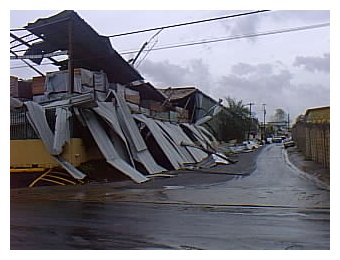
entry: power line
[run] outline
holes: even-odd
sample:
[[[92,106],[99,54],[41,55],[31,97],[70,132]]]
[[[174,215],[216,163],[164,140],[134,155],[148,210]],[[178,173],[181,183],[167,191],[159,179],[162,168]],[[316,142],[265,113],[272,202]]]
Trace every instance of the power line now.
[[[256,37],[276,34],[292,32],[299,31],[314,29],[328,26],[331,24],[329,23],[322,23],[324,24],[319,24],[300,27],[291,28],[273,31],[264,32],[245,35],[240,35],[232,36],[225,38],[219,38],[215,39],[192,42],[180,44],[176,44],[154,48],[152,50],[148,49],[144,50],[145,51],[152,51],[168,49],[197,45],[211,43],[226,41],[239,39]],[[135,49],[134,51],[124,51],[119,54],[123,55],[135,53],[136,53]]]
[[[226,41],[234,40],[238,39],[256,37],[284,33],[299,31],[308,30],[319,28],[326,27],[330,25],[330,23],[324,23],[322,24],[318,24],[306,26],[290,28],[279,30],[259,33],[253,34],[243,35],[231,36],[226,38],[222,38],[207,40],[200,41],[187,43],[170,45],[166,46],[161,46],[156,48],[146,49],[142,51],[148,52],[158,50],[170,49],[175,48],[191,46],[202,44],[212,43]],[[133,51],[124,51],[119,54],[122,55],[137,53],[140,50],[135,50]],[[104,54],[103,56],[99,56],[81,59],[77,59],[78,61],[81,60],[104,57]],[[33,66],[50,65],[55,63],[43,63],[39,65],[31,65]],[[11,67],[10,69],[22,68],[27,66],[24,65],[22,66]]]
[[[163,29],[172,28],[181,26],[185,26],[195,24],[201,23],[214,21],[219,20],[226,19],[243,16],[261,13],[271,11],[269,10],[257,10],[259,11],[255,11],[237,14],[230,15],[212,18],[194,21],[183,23],[176,24],[158,27],[140,30],[116,34],[107,36],[109,38],[122,36],[140,33],[146,32]]]

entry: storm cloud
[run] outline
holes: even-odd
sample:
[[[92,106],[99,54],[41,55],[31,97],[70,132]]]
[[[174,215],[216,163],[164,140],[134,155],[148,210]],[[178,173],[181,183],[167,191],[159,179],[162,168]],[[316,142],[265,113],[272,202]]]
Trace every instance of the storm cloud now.
[[[307,108],[321,104],[326,105],[330,103],[329,85],[320,84],[313,81],[301,83],[294,80],[301,75],[294,74],[292,64],[284,64],[281,62],[250,64],[252,63],[237,63],[231,66],[228,72],[223,75],[211,75],[209,66],[200,59],[194,59],[180,65],[174,64],[168,61],[156,62],[148,60],[139,68],[144,77],[157,87],[195,86],[205,93],[211,96],[215,99],[224,98],[229,96],[245,103],[252,102],[256,104],[254,108],[259,113],[263,103],[267,104],[268,117],[272,114],[276,108],[282,108],[294,118]],[[305,73],[312,73],[310,71]]]
[[[330,18],[330,12],[327,10],[322,11],[320,10],[272,10],[267,12],[239,17],[236,19],[221,21],[222,27],[223,25],[225,31],[232,35],[243,35],[254,34],[264,30],[271,30],[272,28],[271,24],[275,24],[275,29],[278,24],[284,24],[288,22],[294,23],[298,22],[302,25],[306,25],[306,22],[311,23],[321,23],[328,22]],[[248,41],[255,42],[257,37],[246,38]],[[239,13],[239,11],[235,11],[235,13]]]
[[[272,72],[272,65],[270,64],[263,64],[253,65],[245,63],[239,63],[237,64],[232,66],[231,71],[234,74],[243,76],[242,75],[261,74],[271,74]]]
[[[250,15],[239,17],[236,19],[231,20],[221,21],[221,25],[223,26],[225,31],[232,35],[255,34],[253,33],[257,32],[257,31],[262,19],[260,16],[255,14],[256,15]],[[246,38],[251,42],[255,42],[257,38]],[[236,12],[234,13],[240,13],[238,12],[240,11]],[[261,15],[265,15],[264,13]]]
[[[300,66],[304,68],[306,70],[312,72],[320,72],[329,73],[330,71],[330,54],[328,53],[329,54],[324,54],[323,57],[314,57],[308,56],[310,57],[302,56],[297,56],[293,64],[295,66]]]
[[[294,79],[298,76],[284,66],[278,63],[270,64],[253,64],[239,63],[232,66],[230,74],[221,77],[216,92],[221,93],[246,102],[254,102],[260,110],[262,102],[267,104],[268,115],[272,114],[276,108],[282,107],[288,113],[290,113],[293,119],[303,111],[310,107],[314,107],[318,104],[329,105],[330,99],[330,94],[329,85],[325,85],[311,82],[302,83],[294,83]]]
[[[171,63],[167,61],[158,62],[154,62],[150,60],[146,60],[140,67],[141,73],[150,81],[155,85],[159,87],[163,87],[190,86],[205,86],[208,94],[210,93],[209,88],[213,81],[208,65],[204,63],[201,59],[192,59],[185,65],[179,65]]]
[[[291,81],[294,75],[288,70],[279,68],[275,65],[269,64],[259,64],[255,65],[239,63],[232,66],[230,75],[222,76],[219,81],[219,87],[220,91],[224,90],[231,96],[247,100],[248,101],[258,100],[275,99],[275,97],[281,95],[285,88],[290,88],[292,84]],[[243,73],[244,71],[248,71],[248,73]]]

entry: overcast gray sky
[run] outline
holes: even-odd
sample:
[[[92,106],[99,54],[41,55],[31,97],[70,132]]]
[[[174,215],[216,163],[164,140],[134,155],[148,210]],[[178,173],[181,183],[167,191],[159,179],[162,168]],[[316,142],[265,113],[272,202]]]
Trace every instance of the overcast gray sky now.
[[[245,103],[253,102],[258,117],[262,121],[262,104],[266,103],[268,119],[276,108],[283,108],[293,119],[310,107],[330,105],[330,34],[329,27],[323,27],[314,29],[232,40],[171,49],[150,51],[146,57],[144,52],[137,63],[137,68],[145,78],[157,87],[195,86],[217,100],[229,96]],[[331,22],[329,11],[292,11],[274,10],[270,12],[163,30],[149,43],[150,47],[154,45],[154,49],[164,46],[243,35],[255,34],[272,31],[277,31]],[[163,11],[83,11],[75,10],[82,18],[100,34],[107,35],[167,25],[245,12],[248,10]],[[111,43],[116,50],[121,53],[132,50],[137,50],[157,32],[153,31],[134,35],[111,38]],[[34,11],[30,10],[18,11],[12,10],[10,14],[10,28],[16,28],[21,27],[42,17],[46,17],[61,11]],[[26,69],[11,69],[10,74],[25,78],[35,76],[34,70]],[[18,61],[11,61],[11,68],[23,64]],[[124,59],[131,59],[136,54],[125,54]],[[45,71],[52,71],[53,67],[45,66]]]

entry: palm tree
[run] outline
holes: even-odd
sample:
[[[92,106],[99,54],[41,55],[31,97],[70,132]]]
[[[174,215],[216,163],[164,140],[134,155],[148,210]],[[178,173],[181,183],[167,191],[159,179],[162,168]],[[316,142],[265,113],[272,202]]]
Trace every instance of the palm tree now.
[[[226,101],[228,105],[224,111],[220,115],[220,120],[222,121],[221,125],[220,134],[220,139],[226,141],[236,139],[240,142],[240,141],[244,140],[246,134],[249,130],[249,126],[251,122],[250,112],[248,108],[243,102],[242,100],[237,101],[237,100],[227,96]]]

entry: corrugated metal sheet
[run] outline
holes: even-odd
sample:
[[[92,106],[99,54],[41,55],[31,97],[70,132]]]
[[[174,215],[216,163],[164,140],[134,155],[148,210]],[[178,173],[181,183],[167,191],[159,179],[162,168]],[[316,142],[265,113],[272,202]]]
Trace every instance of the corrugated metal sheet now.
[[[117,105],[117,114],[119,121],[121,127],[130,145],[131,151],[134,159],[142,163],[143,165],[150,174],[157,173],[167,170],[157,164],[152,156],[149,151],[141,135],[127,104],[123,98],[118,95],[113,91],[110,92],[116,97]]]
[[[116,133],[118,138],[121,138],[115,142],[115,145],[117,145],[121,147],[120,151],[121,150],[123,149],[127,152],[122,154],[127,154],[130,162],[134,167],[133,157],[130,151],[128,143],[123,132],[119,123],[115,108],[112,102],[97,102],[98,106],[92,109],[107,122],[110,126],[112,130]]]
[[[196,126],[197,128],[207,136],[209,137],[212,142],[217,142],[217,140],[213,134],[208,131],[205,127],[201,126]]]
[[[63,107],[77,106],[81,106],[84,107],[84,106],[88,107],[92,107],[97,106],[97,104],[94,100],[94,95],[91,93],[86,93],[88,94],[84,94],[70,97],[70,98],[63,100],[54,101],[44,105],[44,108],[50,108],[62,106]]]
[[[57,132],[55,136],[49,126],[46,119],[45,112],[44,108],[38,104],[34,102],[28,101],[30,102],[24,102],[28,110],[28,118],[33,128],[36,132],[43,142],[47,150],[57,162],[75,178],[78,179],[82,179],[86,176],[78,170],[71,164],[65,160],[60,156],[63,150],[62,148],[64,143],[69,139],[69,132],[67,133],[68,124],[67,121],[69,115],[67,110],[58,109],[57,116],[58,119],[55,127]]]
[[[112,102],[97,102],[98,106],[98,107],[93,108],[94,111],[108,122],[109,122],[111,126],[113,129],[124,142],[127,143],[126,139],[124,135],[120,125],[118,119],[116,112],[116,109]]]
[[[70,132],[69,119],[72,115],[68,108],[65,108],[60,107],[56,108],[56,118],[55,129],[53,146],[53,150],[61,153],[65,144],[70,141]]]
[[[68,173],[76,179],[83,179],[87,176],[84,174],[75,167],[70,163],[60,156],[53,156],[53,157]]]
[[[188,143],[194,145],[192,141],[185,133],[179,125],[170,123],[171,122],[164,122],[164,125],[168,127],[168,131],[172,134],[171,135],[170,137],[174,139],[175,143],[181,147],[181,150],[183,154],[189,154],[185,156],[188,160],[189,158],[188,162],[198,162],[200,161],[208,155],[204,152],[198,149],[190,147],[185,147],[181,146],[181,143]],[[193,157],[194,159],[193,161],[192,159]]]
[[[181,125],[187,128],[193,135],[197,140],[202,147],[206,149],[208,148],[208,146],[207,142],[200,132],[199,131],[199,130],[195,128],[195,126],[190,124],[184,123],[181,124]]]
[[[160,147],[170,162],[172,166],[176,169],[180,169],[182,164],[184,163],[183,158],[179,155],[177,151],[173,145],[163,134],[163,132],[159,125],[152,119],[148,118],[141,114],[137,114],[139,115],[134,115],[135,118],[140,121],[144,123],[148,128],[157,142]]]
[[[25,102],[26,108],[27,106],[28,111],[27,115],[30,122],[37,134],[42,140],[48,152],[52,155],[57,155],[61,153],[63,151],[59,150],[54,150],[54,135],[49,126],[46,119],[45,112],[44,108],[38,104],[34,102],[28,101],[29,102]]]
[[[142,137],[139,132],[139,130],[131,114],[131,112],[129,108],[124,99],[124,98],[112,91],[116,99],[117,103],[117,115],[120,122],[121,127],[123,128],[124,132],[128,139],[130,139],[134,146],[137,152],[140,151],[147,150],[147,147]]]
[[[160,126],[163,131],[164,135],[175,148],[178,153],[182,158],[183,162],[188,163],[194,163],[195,161],[194,157],[190,154],[188,150],[180,145],[183,139],[176,129],[174,129],[170,123],[157,120],[156,119],[156,123]]]
[[[105,157],[107,162],[120,171],[125,174],[138,183],[144,182],[148,180],[144,175],[135,169],[120,157],[115,147],[112,143],[110,139],[103,128],[99,123],[93,111],[85,109],[82,112],[87,125],[92,135],[104,157]]]

